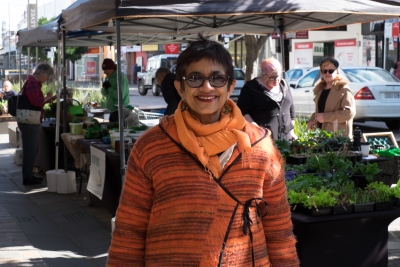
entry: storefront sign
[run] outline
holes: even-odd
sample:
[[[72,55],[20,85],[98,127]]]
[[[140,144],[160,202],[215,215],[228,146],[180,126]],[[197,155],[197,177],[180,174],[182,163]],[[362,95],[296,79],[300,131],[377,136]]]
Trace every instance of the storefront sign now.
[[[284,33],[284,39],[308,39],[308,31],[300,31],[296,32],[288,32]],[[279,36],[281,36],[277,33],[272,33],[271,35],[272,39],[279,39]]]
[[[356,39],[351,39],[347,40],[339,40],[335,41],[334,45],[335,51],[335,57],[339,62],[341,66],[352,66],[357,65],[358,60],[357,59],[357,52]]]
[[[142,51],[158,51],[158,45],[142,45]]]
[[[98,54],[100,51],[99,47],[88,47],[88,51],[87,54]]]
[[[141,51],[141,46],[139,45],[136,45],[132,46],[126,46],[126,52],[141,52],[142,50]]]
[[[27,11],[28,19],[27,17],[28,23],[28,29],[32,29],[37,27],[37,13],[36,4],[28,4],[28,13]]]
[[[178,54],[179,52],[179,45],[177,44],[166,44],[165,47],[165,53],[168,54]]]
[[[89,179],[87,187],[87,190],[96,196],[100,199],[102,199],[102,197],[104,186],[105,179],[106,161],[106,153],[96,148],[91,146],[90,148],[91,152],[91,167]]]
[[[295,43],[295,48],[294,52],[295,60],[295,68],[306,67],[313,67],[313,61],[312,63],[313,55],[313,44],[312,42],[308,42],[306,43]]]
[[[388,22],[385,22],[384,31],[384,38],[392,38],[392,23]]]
[[[90,75],[96,74],[96,62],[94,61],[89,61],[87,62],[86,63],[86,73]]]
[[[394,38],[398,38],[399,36],[399,22],[395,22],[393,23],[392,24],[392,37]]]

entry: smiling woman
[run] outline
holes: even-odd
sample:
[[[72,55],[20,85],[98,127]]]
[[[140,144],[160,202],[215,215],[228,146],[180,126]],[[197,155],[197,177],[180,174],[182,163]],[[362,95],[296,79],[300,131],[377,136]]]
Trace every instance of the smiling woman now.
[[[287,200],[283,166],[281,157],[273,143],[269,131],[247,122],[236,105],[229,97],[235,85],[231,55],[221,44],[206,39],[200,35],[198,40],[191,43],[180,55],[177,60],[175,85],[182,99],[174,115],[163,117],[159,125],[149,130],[138,139],[131,153],[127,168],[125,183],[116,217],[116,224],[109,252],[108,266],[188,266],[268,266],[272,265],[299,266]]]

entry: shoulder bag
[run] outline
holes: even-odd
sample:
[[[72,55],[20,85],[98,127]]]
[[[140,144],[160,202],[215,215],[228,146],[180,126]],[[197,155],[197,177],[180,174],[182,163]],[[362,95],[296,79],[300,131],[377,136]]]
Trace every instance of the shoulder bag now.
[[[18,99],[18,95],[10,97],[7,101],[8,112],[11,116],[16,117],[17,103]]]
[[[25,83],[22,89],[21,93],[17,97],[17,101],[16,118],[17,122],[29,124],[40,124],[41,111],[41,107],[36,106],[32,105],[31,104],[26,94],[25,93]]]

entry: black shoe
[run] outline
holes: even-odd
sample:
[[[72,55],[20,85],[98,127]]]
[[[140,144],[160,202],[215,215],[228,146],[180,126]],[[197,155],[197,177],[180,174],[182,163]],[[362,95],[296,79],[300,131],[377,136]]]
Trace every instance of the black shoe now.
[[[43,180],[43,179],[35,177],[31,180],[25,181],[23,181],[23,185],[30,185],[41,184]]]

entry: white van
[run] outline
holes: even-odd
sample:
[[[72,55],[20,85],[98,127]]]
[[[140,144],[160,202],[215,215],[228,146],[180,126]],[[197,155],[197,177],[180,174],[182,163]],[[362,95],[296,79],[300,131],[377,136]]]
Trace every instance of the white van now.
[[[160,88],[155,81],[155,73],[160,67],[164,67],[170,69],[171,66],[175,64],[179,55],[177,54],[160,54],[162,55],[157,55],[149,58],[147,62],[146,72],[142,72],[138,80],[138,90],[140,95],[146,95],[149,88],[151,88],[154,96],[159,96],[161,91]]]

